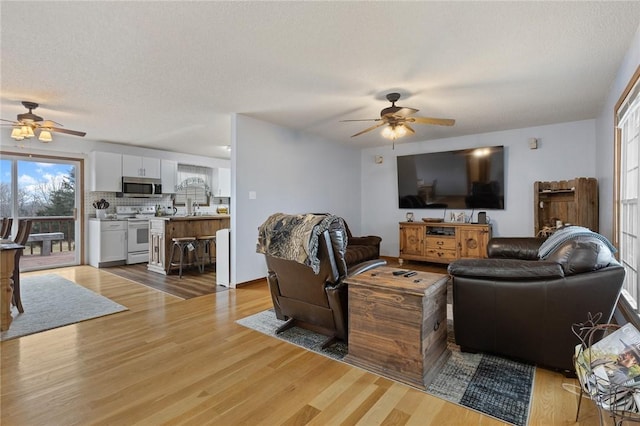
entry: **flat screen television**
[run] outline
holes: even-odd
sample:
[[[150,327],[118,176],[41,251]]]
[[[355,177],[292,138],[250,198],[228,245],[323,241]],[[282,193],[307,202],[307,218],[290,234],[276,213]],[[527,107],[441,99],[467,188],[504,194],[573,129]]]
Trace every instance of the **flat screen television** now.
[[[416,154],[397,157],[397,167],[399,208],[406,209],[504,209],[504,146],[492,146],[452,151]]]

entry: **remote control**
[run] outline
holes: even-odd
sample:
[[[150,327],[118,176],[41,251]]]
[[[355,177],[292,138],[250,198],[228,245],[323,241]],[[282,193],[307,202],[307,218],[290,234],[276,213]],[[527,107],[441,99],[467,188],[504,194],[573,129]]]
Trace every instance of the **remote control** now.
[[[409,272],[405,274],[404,273],[404,277],[409,277],[417,275],[417,272],[413,271],[411,272]]]
[[[409,272],[410,271],[402,270],[397,270],[399,271],[394,271],[391,273],[395,276],[403,275]]]

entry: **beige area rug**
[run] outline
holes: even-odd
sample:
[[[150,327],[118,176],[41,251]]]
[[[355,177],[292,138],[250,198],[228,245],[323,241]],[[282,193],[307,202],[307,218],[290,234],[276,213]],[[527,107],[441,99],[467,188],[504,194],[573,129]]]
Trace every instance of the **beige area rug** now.
[[[21,298],[25,313],[19,313],[16,307],[12,307],[13,322],[8,330],[0,333],[0,340],[3,341],[48,330],[128,310],[127,308],[107,298],[66,279],[54,274],[27,277],[22,277],[21,282]]]

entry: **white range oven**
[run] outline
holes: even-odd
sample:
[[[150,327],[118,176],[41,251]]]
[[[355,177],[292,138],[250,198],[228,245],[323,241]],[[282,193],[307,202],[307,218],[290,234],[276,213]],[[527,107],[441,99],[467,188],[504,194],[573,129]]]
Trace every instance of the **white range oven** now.
[[[148,262],[149,256],[149,219],[128,219],[127,234],[127,264]]]
[[[146,263],[149,259],[149,219],[155,215],[155,207],[151,206],[116,206],[118,219],[127,219],[127,264]]]

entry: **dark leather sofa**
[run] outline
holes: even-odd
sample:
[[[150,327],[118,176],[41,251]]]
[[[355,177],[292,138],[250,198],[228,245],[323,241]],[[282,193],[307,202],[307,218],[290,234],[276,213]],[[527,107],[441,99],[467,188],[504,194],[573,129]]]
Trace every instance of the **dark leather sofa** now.
[[[368,236],[354,237],[351,232],[346,221],[345,223],[345,227],[347,235],[347,244],[345,258],[346,263],[348,267],[370,260],[375,260],[380,258],[380,251],[381,237],[377,236]]]
[[[455,341],[463,351],[491,353],[529,362],[552,369],[573,372],[572,356],[578,340],[572,332],[572,325],[586,320],[589,313],[602,313],[602,322],[606,323],[611,320],[622,286],[625,274],[624,268],[615,260],[608,246],[597,238],[579,237],[563,243],[543,260],[539,259],[539,250],[544,239],[536,238],[492,238],[488,245],[488,259],[462,259],[449,264],[448,271],[452,279]]]
[[[330,224],[328,229],[319,234],[317,257],[319,261],[317,274],[310,266],[296,261],[265,254],[268,272],[267,276],[276,318],[288,321],[275,332],[279,333],[295,325],[307,328],[328,336],[327,340],[323,343],[323,347],[331,345],[336,339],[346,341],[348,336],[348,321],[347,286],[342,282],[346,278],[386,264],[384,260],[377,258],[365,260],[350,265],[346,262],[348,247],[375,246],[375,237],[367,237],[361,241],[356,238],[349,239],[351,244],[347,246],[347,231],[344,222],[336,221]],[[373,256],[373,252],[362,250],[359,256],[363,259]]]

